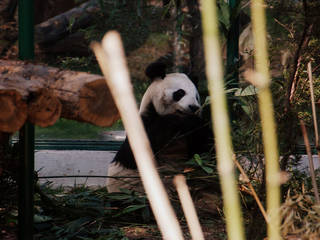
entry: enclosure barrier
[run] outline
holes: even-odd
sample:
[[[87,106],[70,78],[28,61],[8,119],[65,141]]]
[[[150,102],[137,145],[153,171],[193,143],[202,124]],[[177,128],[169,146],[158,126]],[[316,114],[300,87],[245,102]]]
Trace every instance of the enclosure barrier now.
[[[19,240],[33,240],[33,232],[34,194],[34,126],[27,121],[20,131],[19,137],[21,142],[21,159],[20,157],[21,164],[19,170],[19,178],[18,183],[19,187],[18,226],[19,227],[18,234]],[[18,36],[19,58],[22,60],[33,59],[34,55],[34,0],[19,0],[18,3],[18,20],[19,32]]]

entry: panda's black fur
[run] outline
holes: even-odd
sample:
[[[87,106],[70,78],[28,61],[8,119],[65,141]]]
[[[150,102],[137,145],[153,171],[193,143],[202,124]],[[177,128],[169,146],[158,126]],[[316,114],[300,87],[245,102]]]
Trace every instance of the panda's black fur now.
[[[153,62],[155,63],[151,63],[146,69],[145,72],[146,76],[150,78],[152,80],[158,77],[162,78],[163,79],[165,77],[166,73],[166,64],[161,62]]]
[[[156,159],[159,151],[161,151],[168,146],[170,146],[170,141],[184,138],[186,142],[189,157],[196,153],[201,153],[209,150],[212,145],[212,136],[211,131],[209,128],[210,123],[205,123],[202,118],[195,114],[181,115],[174,114],[160,115],[156,110],[152,102],[150,102],[147,107],[146,106],[148,115],[140,114],[147,134],[149,138],[152,149]],[[117,163],[126,168],[131,169],[136,169],[136,164],[127,138],[126,138],[113,160],[113,163]],[[166,75],[166,65],[160,62],[156,62],[149,65],[144,73],[152,80],[157,79],[164,79]],[[172,98],[178,100],[184,96],[183,88],[178,90],[179,91],[174,92]]]

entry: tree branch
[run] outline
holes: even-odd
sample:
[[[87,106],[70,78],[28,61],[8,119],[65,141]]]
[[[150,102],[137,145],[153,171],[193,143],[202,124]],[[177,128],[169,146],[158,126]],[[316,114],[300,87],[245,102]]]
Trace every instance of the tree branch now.
[[[310,24],[308,20],[308,11],[307,0],[303,0],[303,4],[305,16],[305,21],[303,33],[297,49],[294,56],[294,62],[293,69],[289,82],[287,90],[287,108],[289,108],[292,102],[293,98],[295,92],[299,77],[299,69],[301,64],[302,58],[302,51],[307,47],[310,40],[310,36],[313,28],[313,23]]]

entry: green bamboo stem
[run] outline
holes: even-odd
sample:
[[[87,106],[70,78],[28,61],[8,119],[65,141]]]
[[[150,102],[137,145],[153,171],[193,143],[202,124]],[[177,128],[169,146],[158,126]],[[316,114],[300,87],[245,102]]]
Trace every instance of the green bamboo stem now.
[[[261,119],[266,167],[266,179],[267,187],[266,185],[267,197],[267,211],[269,220],[268,227],[268,239],[271,240],[281,239],[280,230],[280,218],[279,214],[280,202],[280,181],[279,162],[278,147],[275,122],[273,112],[273,106],[271,93],[269,88],[270,78],[268,69],[269,65],[268,61],[266,29],[264,2],[263,0],[251,0],[251,12],[255,50],[255,64],[256,70],[263,78],[265,82],[264,87],[260,88],[258,93],[259,103],[259,107]]]
[[[318,129],[317,118],[315,102],[314,89],[313,84],[312,69],[311,62],[309,62],[307,66],[308,78],[309,78],[310,90],[310,94],[312,110],[313,122],[314,126],[315,140],[315,145],[318,150],[319,144],[319,138]]]
[[[309,79],[310,87],[310,94],[312,110],[313,121],[315,138],[315,145],[319,158],[319,162],[320,160],[320,154],[319,143],[319,139],[317,115],[316,107],[315,103],[314,90],[313,84],[312,69],[311,62],[309,62],[307,66],[307,70]]]
[[[220,177],[224,204],[224,211],[226,219],[228,238],[233,240],[238,239],[244,239],[244,235],[242,217],[234,170],[234,166],[232,158],[233,154],[231,139],[230,134],[230,129],[227,108],[226,98],[224,94],[224,89],[222,65],[218,29],[217,16],[216,1],[206,0],[202,0],[202,23],[205,54],[206,66],[206,71],[208,79],[208,85],[211,98],[211,108],[215,138],[218,165],[218,169]]]

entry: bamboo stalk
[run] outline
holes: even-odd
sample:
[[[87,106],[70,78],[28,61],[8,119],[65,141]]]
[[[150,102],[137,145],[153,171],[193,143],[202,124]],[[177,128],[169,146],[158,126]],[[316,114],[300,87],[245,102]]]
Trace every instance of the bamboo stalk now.
[[[308,75],[309,79],[310,87],[310,93],[312,108],[313,122],[314,126],[315,140],[315,145],[319,159],[318,159],[320,162],[320,155],[319,140],[318,125],[317,120],[317,116],[315,102],[314,91],[313,82],[312,71],[311,62],[309,62],[307,66]]]
[[[204,240],[204,238],[202,230],[197,215],[196,210],[194,205],[184,176],[180,174],[180,175],[175,176],[173,180],[176,187],[181,204],[187,221],[188,227],[189,229],[193,240]]]
[[[226,98],[224,94],[224,89],[221,54],[219,42],[219,38],[217,16],[216,1],[208,0],[202,0],[202,21],[206,66],[206,72],[208,80],[208,86],[211,98],[211,111],[213,122],[213,126],[215,138],[218,168],[223,197],[224,207],[224,211],[226,219],[228,238],[233,240],[238,239],[244,239],[244,234],[242,217],[239,198],[234,170],[234,166],[232,158],[233,153],[230,133],[230,129],[227,108]]]
[[[156,169],[155,163],[150,145],[141,120],[135,100],[125,57],[119,33],[110,30],[104,37],[102,41],[102,46],[98,43],[91,44],[93,49],[110,89],[123,121],[128,137],[137,165],[143,184],[159,227],[164,239],[168,239],[172,240],[183,239],[181,229],[170,202],[167,194]]]
[[[265,19],[264,0],[251,0],[251,13],[255,50],[255,63],[256,71],[263,76],[265,83],[265,87],[261,87],[258,93],[259,107],[263,136],[264,152],[265,156],[266,168],[267,211],[269,220],[268,225],[268,239],[273,240],[281,239],[280,230],[280,217],[279,213],[280,205],[280,181],[279,160],[278,147],[275,122],[273,112],[273,106],[271,93],[269,88],[270,80],[268,66],[269,68],[267,49],[266,24]]]
[[[307,132],[304,121],[300,119],[300,123],[306,149],[308,157],[309,163],[309,169],[312,181],[313,188],[316,201],[317,204],[320,204],[320,200],[319,195],[317,184],[315,174],[313,160],[312,156],[311,149],[308,137]]]
[[[233,159],[236,165],[240,172],[243,176],[245,181],[248,185],[249,189],[251,190],[251,194],[252,194],[266,222],[267,223],[269,222],[268,217],[266,212],[254,188],[251,183],[249,178],[240,164],[237,160],[235,156],[234,155]]]

